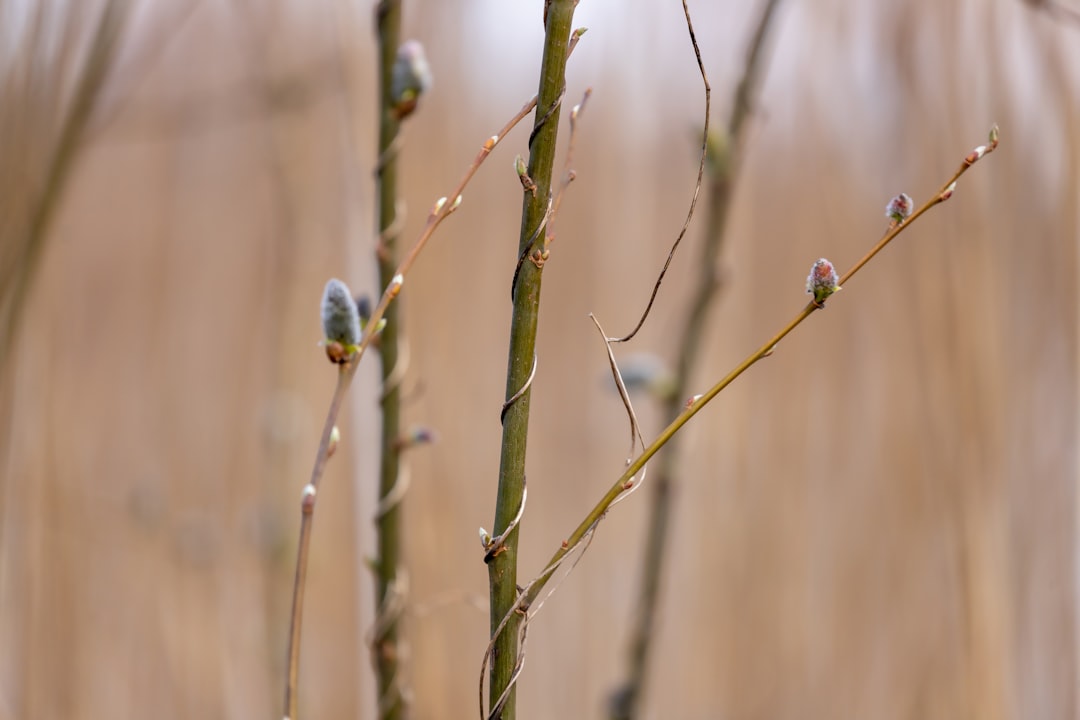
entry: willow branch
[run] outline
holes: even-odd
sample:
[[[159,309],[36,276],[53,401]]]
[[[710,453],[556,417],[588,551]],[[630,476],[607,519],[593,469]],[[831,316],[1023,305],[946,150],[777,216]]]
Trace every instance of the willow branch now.
[[[517,616],[511,616],[501,632],[500,626],[518,600],[517,575],[517,554],[520,523],[507,531],[522,506],[525,481],[524,473],[531,393],[526,389],[532,379],[543,267],[547,257],[542,248],[528,250],[549,216],[552,197],[552,179],[561,106],[565,91],[565,72],[576,0],[554,0],[547,5],[545,42],[540,76],[536,118],[529,142],[530,152],[527,174],[536,189],[523,192],[522,218],[518,242],[518,255],[528,254],[528,261],[521,264],[515,278],[505,397],[499,478],[493,534],[504,538],[498,549],[487,558],[489,577],[492,648],[488,718],[511,720],[516,716],[516,680],[524,660],[518,649],[523,646],[525,627]]]
[[[762,358],[772,354],[784,338],[823,305],[812,300],[791,320],[703,394],[695,396],[678,416],[636,457],[568,537],[562,541],[542,572],[523,589],[518,602],[509,612],[519,612],[533,603],[567,555],[589,536],[619,496],[633,488],[633,478],[657,452],[671,441],[677,432],[721,392]],[[952,197],[958,180],[977,161],[994,150],[998,143],[998,130],[996,126],[991,130],[989,143],[978,147],[968,154],[958,169],[929,200],[917,209],[905,220],[891,223],[881,240],[862,258],[838,279],[840,286],[848,283],[854,275],[900,234],[929,210]]]
[[[535,107],[537,100],[534,96],[500,129],[499,133],[487,139],[450,195],[456,200],[448,203],[445,197],[439,200],[429,214],[426,224],[406,257],[398,266],[366,324],[361,340],[347,363],[340,366],[338,383],[325,420],[319,447],[309,483],[305,488],[303,503],[309,503],[308,490],[312,490],[312,499],[325,470],[326,453],[340,409],[342,398],[351,384],[363,355],[379,332],[379,326],[389,306],[400,292],[406,275],[438,227],[460,204],[461,194],[484,162],[505,136]],[[314,510],[313,498],[309,508],[302,504],[301,534],[298,541],[296,578],[294,583],[292,611],[290,617],[290,639],[287,654],[285,716],[288,720],[296,720],[296,697],[305,573],[310,547],[310,527]],[[571,52],[576,43],[572,42],[569,48]]]

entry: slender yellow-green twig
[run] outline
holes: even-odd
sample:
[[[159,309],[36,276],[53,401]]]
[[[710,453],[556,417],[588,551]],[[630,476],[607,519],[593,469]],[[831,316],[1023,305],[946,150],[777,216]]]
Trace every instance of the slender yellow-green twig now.
[[[541,573],[525,587],[510,612],[518,612],[532,605],[565,557],[577,547],[592,531],[618,497],[633,487],[635,477],[649,460],[694,416],[722,391],[760,359],[771,354],[785,337],[808,317],[823,306],[812,299],[794,318],[703,394],[693,397],[685,408],[627,468],[554,553]],[[896,237],[927,211],[951,197],[957,181],[973,164],[998,146],[998,129],[995,125],[990,134],[989,143],[978,147],[967,155],[958,169],[931,198],[904,220],[892,222],[883,237],[873,248],[839,279],[840,286],[846,283],[868,262]]]

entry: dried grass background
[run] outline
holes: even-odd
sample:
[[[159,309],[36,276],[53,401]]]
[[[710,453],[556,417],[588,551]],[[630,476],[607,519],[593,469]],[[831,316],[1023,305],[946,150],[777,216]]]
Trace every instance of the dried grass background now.
[[[845,269],[881,234],[885,201],[902,190],[923,201],[998,121],[1002,148],[964,177],[954,198],[916,225],[689,427],[646,712],[649,718],[1077,718],[1078,231],[1080,183],[1080,31],[1016,1],[787,2],[782,9],[721,270],[726,281],[698,381],[704,389],[802,307],[805,272],[823,254]],[[0,370],[0,718],[273,718],[279,710],[298,503],[335,377],[318,347],[317,298],[330,275],[373,293],[374,53],[369,2],[137,2],[51,226],[13,348]],[[621,470],[626,419],[605,380],[606,358],[586,314],[594,311],[612,334],[635,321],[691,195],[702,94],[678,4],[585,0],[576,23],[591,28],[569,65],[568,99],[593,86],[543,294],[521,570],[531,576]],[[408,419],[437,429],[440,443],[409,455],[410,676],[417,719],[474,716],[477,675],[486,638],[486,574],[475,530],[492,522],[520,191],[510,161],[527,147],[522,127],[486,166],[406,283]],[[425,42],[437,84],[405,131],[406,240],[416,235],[430,202],[450,189],[483,141],[535,91],[542,31],[539,2],[406,3],[406,35]],[[375,492],[375,363],[370,364],[343,422],[347,448],[331,462],[317,515],[302,656],[301,709],[311,718],[375,716],[365,637],[374,604],[367,570]],[[598,717],[621,671],[634,602],[648,492],[613,511],[584,560],[533,624],[518,706],[525,718]],[[24,270],[12,258],[55,131],[53,110],[34,98],[68,87],[60,69],[27,85],[9,82],[33,54],[17,40],[24,3],[2,0],[1,251],[5,278]],[[691,6],[721,115],[757,8],[752,3],[698,2]],[[692,231],[644,332],[631,348],[670,357],[698,236]],[[50,2],[46,20],[58,32],[74,21],[70,3]],[[60,63],[66,43],[36,50]],[[639,400],[647,432],[659,414]]]

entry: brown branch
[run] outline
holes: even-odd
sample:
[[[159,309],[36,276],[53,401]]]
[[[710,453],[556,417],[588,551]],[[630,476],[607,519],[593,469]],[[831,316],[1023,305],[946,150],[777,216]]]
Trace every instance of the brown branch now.
[[[643,326],[652,308],[664,278],[678,248],[688,229],[694,214],[702,183],[707,155],[711,109],[711,89],[703,63],[686,0],[682,0],[685,20],[699,70],[703,81],[705,98],[704,124],[698,172],[694,190],[687,216],[669,252],[662,269],[655,283],[646,307],[632,331],[627,335],[612,341],[622,343],[631,340]]]

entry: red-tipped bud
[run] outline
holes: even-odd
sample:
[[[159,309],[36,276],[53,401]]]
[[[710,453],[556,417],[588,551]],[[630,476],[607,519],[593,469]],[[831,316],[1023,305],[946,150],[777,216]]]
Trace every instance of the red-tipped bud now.
[[[913,210],[913,201],[911,197],[905,193],[902,193],[891,199],[886,208],[886,217],[898,223],[902,222],[910,216]]]
[[[823,307],[824,300],[840,289],[838,276],[831,262],[824,258],[820,258],[813,265],[807,279],[806,287],[808,292],[814,296],[814,303],[819,307]]]

